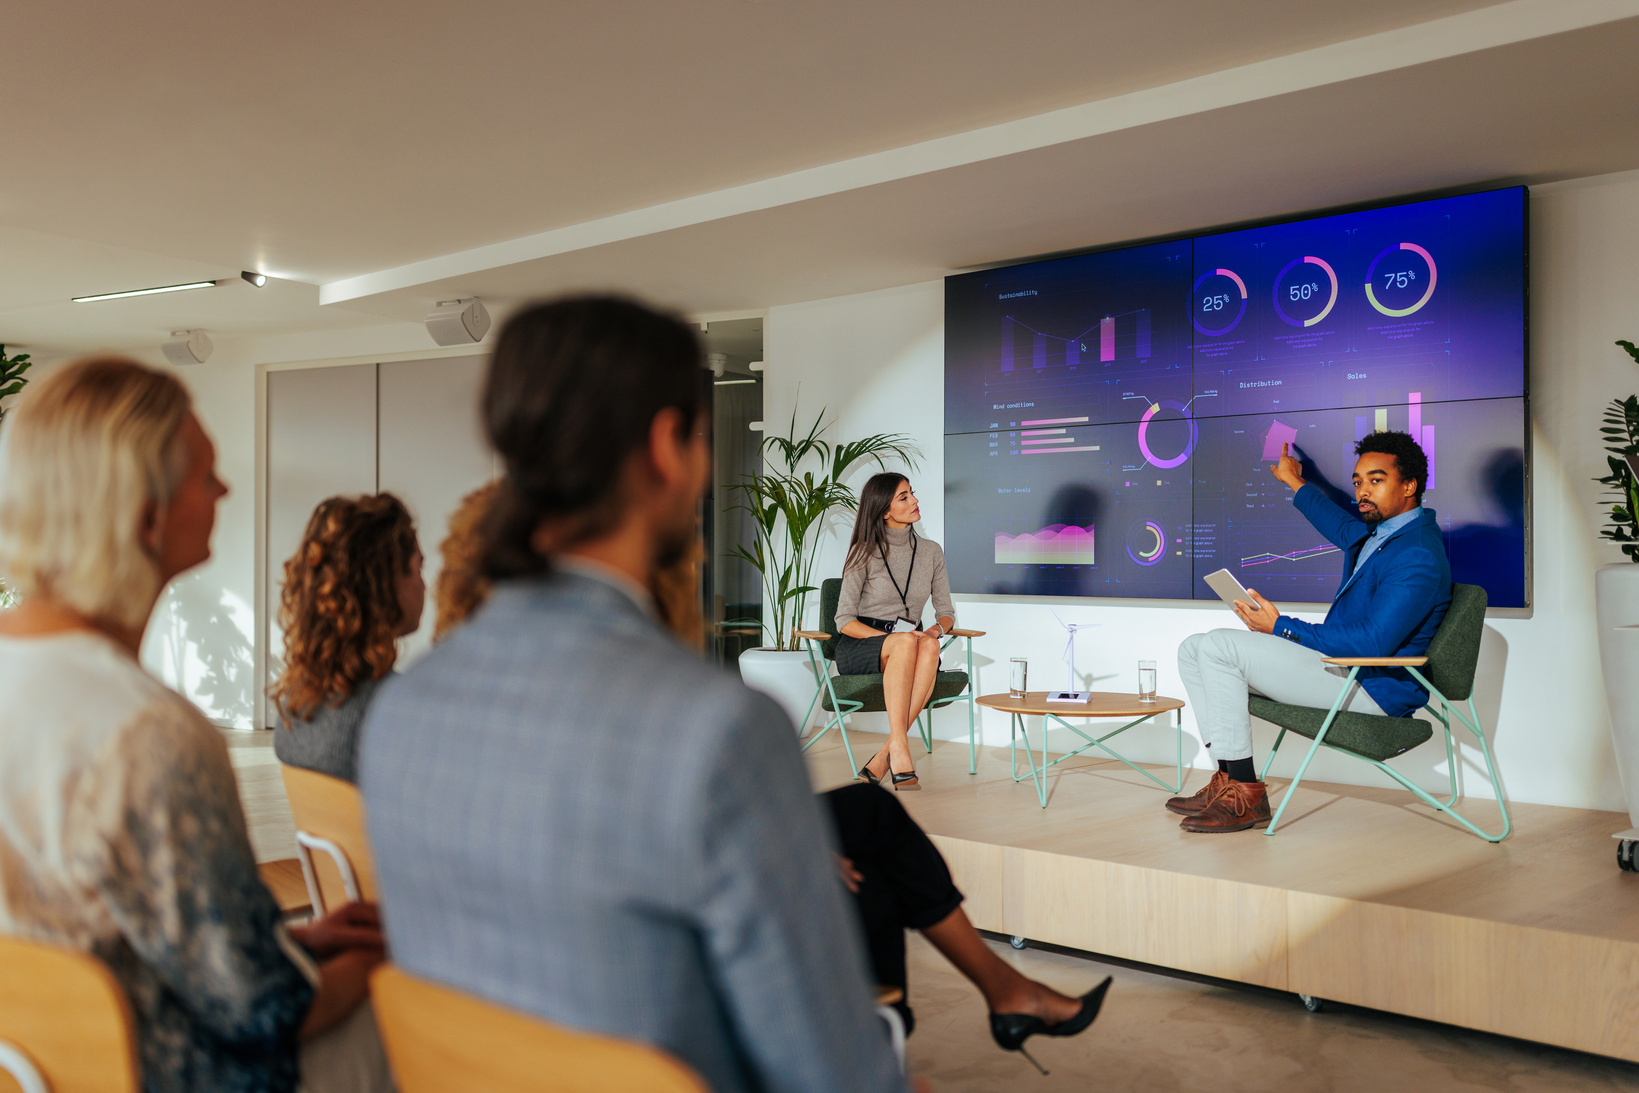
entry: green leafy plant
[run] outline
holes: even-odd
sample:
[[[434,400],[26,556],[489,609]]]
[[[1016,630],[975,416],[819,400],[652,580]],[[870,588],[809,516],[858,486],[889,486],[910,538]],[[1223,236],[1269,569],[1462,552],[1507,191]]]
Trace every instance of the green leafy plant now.
[[[809,594],[817,590],[812,575],[825,522],[833,514],[856,509],[858,497],[844,481],[860,464],[870,461],[887,470],[887,458],[894,457],[914,469],[921,454],[908,435],[896,433],[871,435],[855,441],[833,444],[821,438],[826,429],[823,407],[805,434],[799,434],[795,409],[786,436],[766,436],[760,446],[774,469],[744,476],[731,486],[745,503],[734,508],[751,513],[757,531],[753,544],[735,544],[730,552],[756,569],[762,578],[764,597],[762,626],[773,639],[770,648],[793,651],[801,646],[795,636],[805,616]]]
[[[1632,562],[1639,563],[1639,482],[1626,457],[1639,457],[1639,396],[1631,395],[1624,399],[1613,399],[1604,414],[1604,424],[1601,428],[1611,474],[1596,480],[1620,495],[1620,500],[1611,507],[1608,525],[1600,530],[1602,537],[1622,543],[1622,549]],[[1639,349],[1632,341],[1620,340],[1615,342],[1639,364]]]
[[[31,366],[29,353],[6,356],[5,345],[0,345],[0,400],[19,393],[28,382],[24,375]],[[0,405],[0,421],[4,418],[5,408]]]
[[[19,393],[29,381],[23,376],[31,366],[29,354],[19,354],[7,356],[4,345],[0,345],[0,400]],[[0,610],[12,606],[14,598],[4,584],[0,581]],[[4,421],[5,407],[0,404],[0,421]]]

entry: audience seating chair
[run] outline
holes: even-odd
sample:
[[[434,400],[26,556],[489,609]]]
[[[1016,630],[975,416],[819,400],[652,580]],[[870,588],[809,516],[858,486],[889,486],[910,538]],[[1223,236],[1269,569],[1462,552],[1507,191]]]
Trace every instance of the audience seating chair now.
[[[835,726],[841,733],[852,771],[861,765],[853,756],[844,720],[853,713],[886,711],[882,673],[841,675],[832,673],[838,637],[836,614],[842,583],[840,577],[823,580],[820,589],[820,630],[797,632],[797,636],[805,641],[817,687],[803,722],[805,729],[816,704],[832,715],[823,727],[803,744],[804,752]],[[966,639],[967,671],[939,671],[930,698],[917,726],[926,750],[932,752],[932,710],[964,700],[968,703],[970,774],[976,773],[975,706],[972,640],[985,632],[957,627],[941,645],[941,653],[959,639]]]
[[[1483,587],[1455,583],[1451,605],[1424,657],[1327,657],[1325,662],[1351,669],[1330,710],[1282,704],[1255,694],[1248,700],[1251,714],[1277,725],[1281,730],[1261,775],[1266,779],[1285,734],[1292,731],[1313,741],[1265,834],[1274,834],[1317,750],[1323,746],[1368,762],[1425,802],[1489,842],[1500,842],[1510,834],[1511,824],[1496,767],[1472,695],[1488,601]],[[1363,666],[1398,666],[1406,668],[1431,694],[1426,708],[1444,728],[1451,797],[1442,803],[1384,762],[1430,740],[1434,727],[1416,716],[1394,717],[1340,711],[1339,707]],[[1503,818],[1501,833],[1489,834],[1456,811],[1458,791],[1451,715],[1475,735]],[[1455,704],[1466,701],[1467,715]]]
[[[466,1093],[473,1090],[501,1090],[524,1093],[708,1093],[702,1081],[684,1064],[655,1047],[562,1027],[500,1005],[421,979],[388,963],[373,973],[371,984],[373,1006],[387,1056],[400,1093]]]
[[[283,764],[282,773],[296,829],[297,851],[315,917],[320,917],[352,901],[377,899],[373,870],[365,829],[362,798],[355,786],[334,776]],[[315,850],[326,856],[315,861]]]
[[[123,989],[106,966],[89,954],[13,937],[0,937],[0,1074],[9,1075],[23,1093],[139,1093],[141,1086],[132,1016]]]

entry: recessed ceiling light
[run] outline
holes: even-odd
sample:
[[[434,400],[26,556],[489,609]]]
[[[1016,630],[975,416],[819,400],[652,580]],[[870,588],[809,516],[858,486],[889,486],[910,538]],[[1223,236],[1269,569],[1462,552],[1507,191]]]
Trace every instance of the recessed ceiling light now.
[[[214,280],[202,281],[86,296],[71,298],[72,302],[91,302],[181,291],[214,287],[219,283]]]
[[[263,273],[252,271],[242,271],[240,275],[241,279],[258,288],[262,287],[266,284],[267,276]]]

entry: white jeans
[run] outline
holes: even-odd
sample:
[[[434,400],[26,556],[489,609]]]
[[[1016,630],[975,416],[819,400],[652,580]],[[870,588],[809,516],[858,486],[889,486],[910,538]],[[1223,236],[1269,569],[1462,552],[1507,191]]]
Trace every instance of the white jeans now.
[[[394,1086],[370,1004],[367,1000],[336,1025],[301,1045],[299,1057],[300,1082],[299,1093],[392,1093]]]
[[[1283,638],[1241,629],[1221,629],[1188,637],[1178,649],[1179,672],[1205,744],[1213,760],[1224,761],[1249,758],[1253,755],[1248,696],[1255,693],[1282,703],[1327,709],[1335,702],[1350,669],[1324,664],[1320,653]],[[1342,708],[1352,712],[1379,715],[1384,713],[1357,680]]]

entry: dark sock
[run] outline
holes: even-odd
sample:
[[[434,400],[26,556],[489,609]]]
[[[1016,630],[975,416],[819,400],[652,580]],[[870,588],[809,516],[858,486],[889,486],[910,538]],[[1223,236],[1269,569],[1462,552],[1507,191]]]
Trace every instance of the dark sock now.
[[[1218,762],[1219,770],[1227,775],[1234,781],[1246,783],[1254,783],[1258,781],[1253,757],[1248,758]]]

